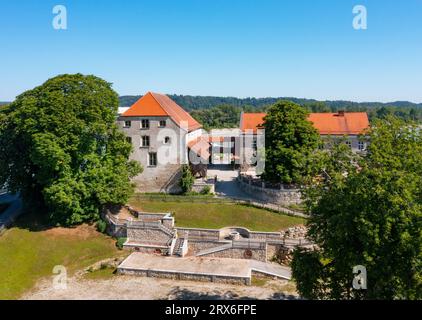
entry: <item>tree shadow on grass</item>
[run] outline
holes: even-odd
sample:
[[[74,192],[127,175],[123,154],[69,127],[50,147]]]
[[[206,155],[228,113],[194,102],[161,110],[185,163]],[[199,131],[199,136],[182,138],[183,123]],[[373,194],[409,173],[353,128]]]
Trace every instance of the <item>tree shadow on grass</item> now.
[[[168,299],[171,300],[256,300],[256,297],[250,296],[242,296],[232,291],[223,291],[215,290],[212,292],[206,293],[200,292],[196,292],[185,288],[175,287],[169,292]],[[288,295],[283,293],[274,293],[267,299],[272,300],[298,300],[298,297],[292,295]]]
[[[46,231],[55,227],[49,220],[47,214],[43,213],[37,213],[31,210],[27,211],[24,211],[22,215],[19,216],[13,224],[12,227],[23,229],[34,232]]]
[[[188,289],[178,287],[174,287],[169,293],[168,299],[173,300],[253,300],[256,298],[245,296],[241,296],[231,291],[220,291],[216,290],[213,292],[205,293],[192,291]]]

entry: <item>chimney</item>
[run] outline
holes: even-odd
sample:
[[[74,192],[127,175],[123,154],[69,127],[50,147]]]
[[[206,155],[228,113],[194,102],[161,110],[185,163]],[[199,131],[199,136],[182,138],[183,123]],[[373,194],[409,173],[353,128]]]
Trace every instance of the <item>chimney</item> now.
[[[338,116],[343,117],[344,117],[345,111],[343,110],[339,110],[338,112]]]

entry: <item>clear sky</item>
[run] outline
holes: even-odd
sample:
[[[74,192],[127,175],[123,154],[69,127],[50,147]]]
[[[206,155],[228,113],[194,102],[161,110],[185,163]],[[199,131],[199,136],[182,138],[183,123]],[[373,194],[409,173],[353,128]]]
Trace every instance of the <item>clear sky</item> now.
[[[0,0],[0,101],[11,101],[18,94],[37,85],[58,74],[73,73],[95,74],[113,83],[119,95],[140,94],[150,91],[166,93],[247,97],[285,96],[321,99],[343,99],[357,101],[383,101],[406,100],[422,103],[422,0],[176,0],[109,0]],[[66,5],[68,17],[68,30],[54,30],[52,8],[57,4]],[[364,4],[368,10],[367,30],[355,30],[352,25],[354,5]]]

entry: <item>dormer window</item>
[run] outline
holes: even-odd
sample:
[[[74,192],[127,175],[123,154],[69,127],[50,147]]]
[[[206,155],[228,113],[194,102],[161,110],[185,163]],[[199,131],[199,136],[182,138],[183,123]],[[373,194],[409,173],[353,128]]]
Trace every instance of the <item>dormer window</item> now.
[[[150,124],[148,119],[143,119],[141,122],[141,129],[148,129],[150,128]]]

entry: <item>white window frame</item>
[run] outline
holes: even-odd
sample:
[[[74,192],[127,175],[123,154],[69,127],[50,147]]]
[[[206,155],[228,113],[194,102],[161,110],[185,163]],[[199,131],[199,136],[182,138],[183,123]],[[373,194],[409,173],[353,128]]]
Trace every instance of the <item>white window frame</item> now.
[[[139,147],[143,148],[147,148],[150,147],[150,136],[146,135],[142,136],[141,137],[141,146]],[[144,139],[144,138],[146,138],[145,140],[148,141],[148,143],[146,144],[143,143],[145,142]]]
[[[141,130],[146,130],[150,129],[150,120],[148,119],[142,119],[140,125]],[[147,125],[148,126],[144,126],[144,120],[145,122]]]
[[[156,167],[158,163],[158,159],[157,154],[156,152],[151,152],[149,153],[148,154],[148,166],[151,167]],[[151,164],[152,155],[154,154],[155,156],[155,164]]]

